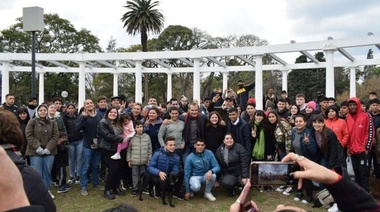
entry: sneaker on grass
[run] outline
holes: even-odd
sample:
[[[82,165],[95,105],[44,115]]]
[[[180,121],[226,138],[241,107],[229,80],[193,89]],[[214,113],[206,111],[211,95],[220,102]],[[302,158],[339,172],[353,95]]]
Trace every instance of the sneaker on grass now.
[[[302,197],[303,199],[303,194],[299,192],[295,198],[294,197],[294,201],[301,201]]]
[[[293,191],[292,187],[288,187],[288,189],[287,187],[283,193],[283,195],[289,196],[290,195],[294,192]]]
[[[204,198],[208,199],[210,201],[215,201],[216,199],[211,192],[206,192],[208,193],[204,193]]]
[[[281,186],[277,188],[276,189],[277,192],[282,192],[286,190],[287,188],[287,186]]]
[[[88,192],[86,188],[82,188],[81,191],[81,195],[86,196],[88,195]]]

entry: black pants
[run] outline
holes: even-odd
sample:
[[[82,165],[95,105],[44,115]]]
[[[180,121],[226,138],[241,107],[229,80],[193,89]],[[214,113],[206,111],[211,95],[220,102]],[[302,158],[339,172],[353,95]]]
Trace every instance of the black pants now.
[[[365,152],[364,152],[357,154],[353,154],[351,155],[352,163],[355,175],[356,182],[357,182],[359,186],[360,186],[367,191],[369,191],[369,179],[370,169],[369,162],[370,154],[369,152],[366,156]]]
[[[103,150],[103,153],[106,161],[108,172],[107,176],[106,174],[105,185],[105,190],[114,190],[120,187],[120,183],[122,171],[122,167],[123,161],[122,159],[116,160],[111,159],[110,157],[115,154],[115,152],[107,151],[108,150]],[[126,150],[122,150],[121,154],[125,153]]]
[[[221,186],[225,188],[225,189],[229,191],[233,191],[233,189],[237,186],[242,186],[243,184],[241,180],[241,176],[237,176],[226,174],[227,175],[223,175],[221,179]]]

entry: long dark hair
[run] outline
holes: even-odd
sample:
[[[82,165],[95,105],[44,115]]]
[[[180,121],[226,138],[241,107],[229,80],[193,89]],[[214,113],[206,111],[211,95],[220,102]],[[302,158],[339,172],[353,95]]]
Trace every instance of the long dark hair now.
[[[325,125],[322,127],[321,136],[321,144],[322,142],[321,148],[322,152],[326,157],[329,152],[328,135],[328,129]],[[312,123],[317,122],[325,123],[324,122],[324,118],[321,114],[317,114],[312,116]],[[316,136],[315,135],[315,130],[313,126],[312,128],[312,135]]]
[[[116,118],[113,124],[118,128],[122,129],[122,127],[119,120],[119,116],[118,109],[115,107],[111,107],[108,109],[107,110],[104,117],[106,119],[109,121],[110,121],[108,118],[109,113],[114,109],[116,110],[117,114]]]
[[[29,114],[28,109],[25,107],[21,107],[23,108],[19,108],[17,112],[17,118],[20,124],[23,123],[23,124],[27,124],[28,122],[31,118]],[[25,120],[21,120],[19,116],[19,114],[22,114],[25,113],[27,114],[27,116]]]

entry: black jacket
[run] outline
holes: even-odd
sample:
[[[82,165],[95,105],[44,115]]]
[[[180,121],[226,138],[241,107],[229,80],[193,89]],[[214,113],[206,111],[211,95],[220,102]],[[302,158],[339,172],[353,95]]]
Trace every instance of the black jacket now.
[[[210,150],[211,150],[215,155],[216,151],[221,144],[223,144],[224,137],[227,131],[227,130],[226,126],[216,127],[210,126],[205,128],[205,140],[206,148]]]
[[[237,127],[237,132],[234,132],[232,129],[232,125],[233,125],[230,120],[228,120],[227,125],[227,132],[229,132],[233,134],[235,141],[235,143],[239,143],[243,145],[250,156],[253,148],[251,138],[252,138],[251,133],[251,128],[248,123],[244,120],[240,118],[238,123],[236,127]]]
[[[225,145],[223,144],[218,148],[215,154],[215,156],[221,168],[221,173],[224,175],[230,175],[237,176],[235,177],[241,176],[241,178],[248,178],[249,176],[249,164],[250,158],[245,149],[242,145],[238,143],[234,143],[232,147],[229,149],[228,154],[228,164],[224,159],[224,151]]]
[[[16,165],[19,169],[23,180],[24,188],[26,194],[31,205],[39,205],[44,207],[45,211],[54,212],[56,211],[56,206],[49,193],[47,187],[44,183],[41,176],[35,169],[30,166],[26,164],[26,161],[22,160],[20,156],[16,154],[13,150],[13,145],[2,145],[6,151],[8,155]]]
[[[329,151],[324,153],[322,150],[319,151],[322,155],[328,159],[328,164],[327,168],[331,169],[336,167],[343,166],[345,163],[346,158],[343,147],[337,138],[335,134],[330,128],[326,128],[327,130],[327,138],[329,147]],[[316,142],[315,132],[316,131],[312,130],[312,136]]]
[[[74,116],[70,116],[67,112],[63,117],[63,119],[66,129],[68,137],[69,142],[73,142],[78,141],[83,139],[83,130],[77,130],[75,127],[75,126],[79,119],[78,118],[78,114],[74,114]]]
[[[122,134],[118,135],[116,135],[116,134],[111,123],[105,118],[103,118],[98,125],[97,131],[98,135],[98,146],[108,151],[115,152],[116,152],[117,148],[117,143],[121,143],[123,140]]]

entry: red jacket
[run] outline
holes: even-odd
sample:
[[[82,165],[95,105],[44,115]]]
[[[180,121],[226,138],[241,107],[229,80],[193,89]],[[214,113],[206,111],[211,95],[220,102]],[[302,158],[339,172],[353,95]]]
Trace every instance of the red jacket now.
[[[365,150],[370,151],[374,137],[374,128],[372,119],[369,114],[362,111],[361,108],[361,104],[358,98],[352,97],[347,103],[354,102],[357,104],[357,111],[354,115],[350,112],[347,116],[346,121],[350,135],[350,139],[348,143],[348,148],[351,154],[358,154],[364,152]]]
[[[344,148],[347,146],[349,139],[350,134],[349,133],[347,126],[347,124],[345,121],[345,120],[336,117],[333,119],[327,118],[325,121],[325,125],[333,131],[337,137],[343,148]]]

